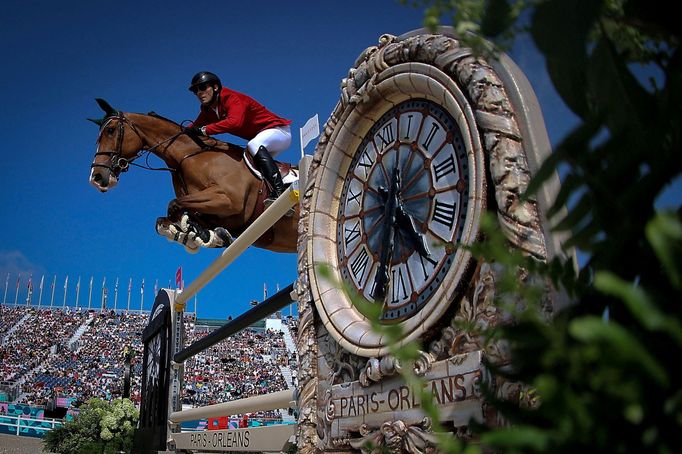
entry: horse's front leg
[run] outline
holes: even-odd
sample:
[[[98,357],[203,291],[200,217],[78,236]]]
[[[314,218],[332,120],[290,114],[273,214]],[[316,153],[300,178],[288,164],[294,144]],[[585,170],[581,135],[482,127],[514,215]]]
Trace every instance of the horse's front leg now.
[[[174,203],[186,211],[195,211],[204,214],[225,217],[243,212],[243,206],[238,206],[233,198],[220,186],[211,186],[201,191],[195,192],[188,195],[182,196],[174,200]]]
[[[213,186],[204,190],[172,200],[168,207],[168,223],[162,218],[157,219],[157,232],[173,241],[183,242],[188,250],[192,247],[186,243],[187,239],[198,246],[209,247],[224,247],[230,245],[233,239],[229,232],[223,227],[217,227],[213,229],[206,228],[192,218],[191,213],[229,215],[235,210],[230,198],[221,187]],[[184,238],[185,242],[177,240],[179,231],[180,238]]]

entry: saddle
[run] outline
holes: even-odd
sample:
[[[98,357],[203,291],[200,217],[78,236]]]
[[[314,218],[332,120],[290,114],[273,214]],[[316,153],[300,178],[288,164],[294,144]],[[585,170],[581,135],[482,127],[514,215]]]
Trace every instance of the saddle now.
[[[244,162],[251,173],[260,180],[260,184],[257,201],[252,215],[241,229],[235,231],[236,235],[240,234],[249,226],[264,212],[267,207],[265,203],[271,189],[262,175],[257,169],[253,161],[253,158],[246,149],[243,154]],[[286,188],[299,179],[299,171],[298,167],[285,162],[275,161],[282,178],[285,188]],[[269,245],[274,239],[274,231],[270,227],[254,244],[260,247]]]

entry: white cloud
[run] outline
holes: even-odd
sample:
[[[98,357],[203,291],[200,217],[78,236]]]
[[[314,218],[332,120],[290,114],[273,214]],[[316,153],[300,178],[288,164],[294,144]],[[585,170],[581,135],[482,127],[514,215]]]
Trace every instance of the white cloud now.
[[[9,251],[0,251],[0,280],[5,280],[7,275],[9,274],[11,279],[15,279],[20,273],[22,276],[22,280],[30,275],[33,275],[33,280],[45,273],[43,267],[32,262],[19,250],[11,250]]]

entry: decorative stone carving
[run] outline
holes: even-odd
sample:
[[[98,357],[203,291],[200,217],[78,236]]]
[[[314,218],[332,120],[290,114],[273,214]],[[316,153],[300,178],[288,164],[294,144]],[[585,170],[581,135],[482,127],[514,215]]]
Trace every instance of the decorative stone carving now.
[[[520,200],[531,178],[522,135],[512,104],[500,78],[488,63],[476,57],[455,38],[443,35],[412,34],[402,37],[382,35],[378,44],[364,50],[341,83],[340,99],[324,127],[314,154],[301,204],[301,222],[299,228],[299,278],[296,288],[299,304],[299,418],[298,449],[302,452],[400,452],[423,453],[436,451],[436,438],[429,419],[416,420],[414,416],[418,402],[411,401],[414,390],[396,385],[402,365],[381,347],[363,349],[338,339],[357,331],[359,339],[365,335],[352,319],[340,329],[330,321],[331,317],[344,318],[347,307],[330,308],[325,315],[319,314],[310,279],[318,280],[312,256],[323,256],[332,249],[336,238],[324,238],[325,246],[314,252],[311,240],[321,229],[310,222],[326,223],[333,222],[321,215],[314,216],[313,200],[322,197],[329,211],[337,210],[341,194],[331,190],[321,196],[318,176],[323,173],[346,172],[352,150],[339,147],[337,139],[340,134],[364,135],[368,130],[348,119],[376,121],[389,107],[410,98],[437,100],[435,84],[451,83],[453,91],[461,90],[461,115],[470,118],[472,145],[469,150],[484,167],[486,176],[476,199],[470,202],[482,211],[493,209],[510,245],[539,260],[547,260],[547,249],[536,200]],[[439,302],[447,307],[429,327],[406,325],[419,331],[411,338],[429,344],[415,365],[417,375],[428,376],[435,396],[449,404],[446,427],[457,437],[467,440],[471,435],[466,426],[466,417],[476,417],[489,422],[505,423],[485,403],[479,404],[474,390],[482,380],[487,381],[500,396],[527,396],[520,385],[503,381],[493,382],[485,369],[465,366],[475,352],[480,361],[483,355],[496,364],[508,364],[508,353],[505,343],[487,344],[476,332],[511,320],[494,305],[495,285],[501,273],[498,265],[476,261],[470,256],[463,261],[458,289],[452,300]],[[410,408],[409,418],[398,412],[391,419],[385,418],[386,395],[399,399],[400,408]],[[487,207],[486,181],[490,182],[495,204]],[[467,373],[467,392],[457,395]],[[470,332],[460,328],[464,324],[476,328]],[[451,368],[453,376],[438,374]],[[478,212],[468,222],[478,223]],[[366,421],[358,428],[356,422],[360,417]],[[349,414],[354,423],[343,423]],[[547,301],[546,312],[551,311],[551,301]],[[405,71],[408,64],[414,76]],[[392,388],[382,388],[390,381]]]

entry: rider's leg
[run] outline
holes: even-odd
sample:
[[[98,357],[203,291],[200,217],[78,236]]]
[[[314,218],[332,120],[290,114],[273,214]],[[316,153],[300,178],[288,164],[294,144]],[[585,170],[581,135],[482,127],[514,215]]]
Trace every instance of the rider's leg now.
[[[266,147],[260,145],[260,147],[254,158],[259,170],[269,184],[272,189],[270,194],[270,198],[277,199],[284,191],[283,180],[275,162]]]
[[[283,192],[284,188],[281,175],[274,161],[273,157],[289,147],[291,143],[291,134],[289,126],[269,129],[262,131],[258,134],[247,144],[247,148],[253,157],[258,169],[270,185],[272,189],[271,198],[277,198]]]

